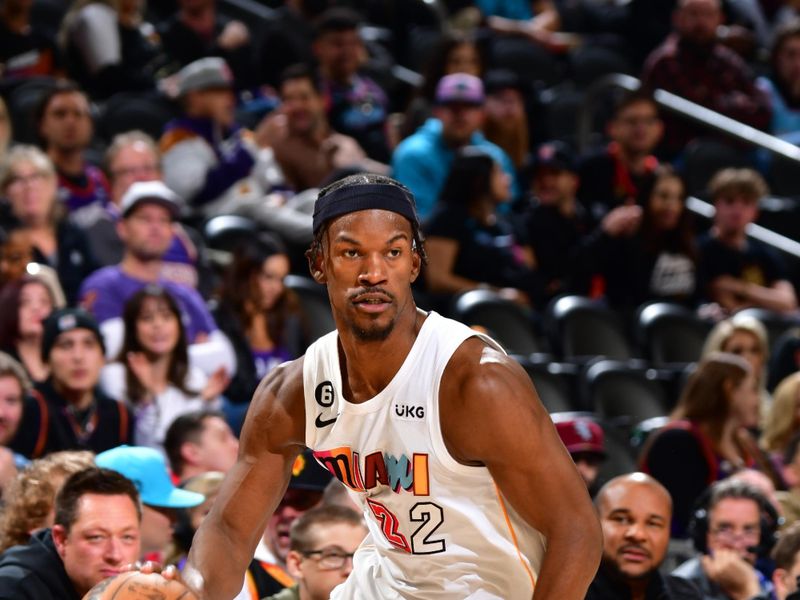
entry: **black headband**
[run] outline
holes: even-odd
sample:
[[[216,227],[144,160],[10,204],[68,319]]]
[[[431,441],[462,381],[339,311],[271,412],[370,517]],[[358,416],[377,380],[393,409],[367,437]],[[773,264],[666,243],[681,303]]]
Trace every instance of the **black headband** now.
[[[418,221],[414,199],[411,193],[397,185],[381,183],[345,185],[317,199],[313,216],[313,232],[315,236],[325,222],[333,218],[361,210],[378,209],[394,212],[406,217],[414,225],[418,225]]]

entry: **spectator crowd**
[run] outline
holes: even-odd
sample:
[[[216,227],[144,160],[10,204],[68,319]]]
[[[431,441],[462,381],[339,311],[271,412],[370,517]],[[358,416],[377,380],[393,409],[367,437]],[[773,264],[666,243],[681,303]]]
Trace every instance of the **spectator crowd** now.
[[[238,455],[238,438],[250,400],[262,378],[333,327],[325,290],[309,278],[305,252],[312,240],[312,216],[318,191],[345,176],[367,171],[393,177],[413,192],[425,239],[426,264],[414,287],[418,307],[448,315],[495,337],[528,371],[594,501],[604,534],[603,561],[586,599],[800,599],[800,257],[789,238],[799,238],[797,162],[741,141],[762,132],[787,148],[800,141],[800,3],[788,0],[262,0],[243,5],[212,0],[72,0],[0,0],[0,600],[79,598],[138,559],[183,567],[195,533]],[[342,485],[307,452],[297,458],[286,495],[264,531],[236,600],[324,600],[347,576],[367,527]],[[699,118],[663,109],[664,90],[682,98]],[[623,382],[599,394],[602,369]],[[636,83],[608,84],[614,72],[637,76]],[[568,322],[566,304],[581,309],[587,319]],[[647,319],[656,313],[666,319],[660,335]]]

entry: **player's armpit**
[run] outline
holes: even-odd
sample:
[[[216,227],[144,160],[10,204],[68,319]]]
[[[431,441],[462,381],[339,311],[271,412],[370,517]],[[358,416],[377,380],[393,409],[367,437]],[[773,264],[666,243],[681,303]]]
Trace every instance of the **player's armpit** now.
[[[524,520],[547,537],[547,549],[539,574],[535,597],[564,600],[584,598],[586,590],[596,571],[602,549],[602,539],[598,520],[587,490],[524,370],[512,359],[473,338],[459,348],[445,371],[440,390],[441,426],[447,448],[456,460],[465,464],[485,464],[503,495]],[[571,577],[562,577],[568,571]]]
[[[302,358],[275,369],[262,381],[253,398],[242,432],[237,462],[227,475],[212,510],[203,522],[193,541],[185,576],[186,583],[203,599],[233,598],[241,591],[245,572],[268,520],[285,492],[295,458],[304,448],[305,416],[302,377]]]

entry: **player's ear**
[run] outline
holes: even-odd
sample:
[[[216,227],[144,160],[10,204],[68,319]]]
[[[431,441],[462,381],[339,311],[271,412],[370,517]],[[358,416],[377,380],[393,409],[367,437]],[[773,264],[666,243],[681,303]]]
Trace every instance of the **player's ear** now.
[[[411,283],[415,282],[419,275],[421,270],[422,262],[422,258],[420,254],[420,249],[415,246],[412,249],[412,260]]]
[[[323,268],[322,269],[323,257],[321,246],[311,246],[313,247],[306,252],[306,257],[308,261],[309,269],[312,278],[318,283],[323,284],[327,283],[327,281]]]

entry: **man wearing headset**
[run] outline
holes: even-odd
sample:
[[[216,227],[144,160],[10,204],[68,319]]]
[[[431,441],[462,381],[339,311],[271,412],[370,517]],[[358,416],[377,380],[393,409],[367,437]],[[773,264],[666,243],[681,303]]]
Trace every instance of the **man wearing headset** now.
[[[708,501],[695,510],[690,526],[696,549],[703,554],[680,565],[672,574],[694,582],[703,592],[705,600],[766,600],[772,597],[772,584],[755,566],[758,557],[767,556],[775,540],[775,531],[779,523],[779,517],[770,503],[760,491],[748,483],[734,480],[726,480],[714,484],[709,490]]]

